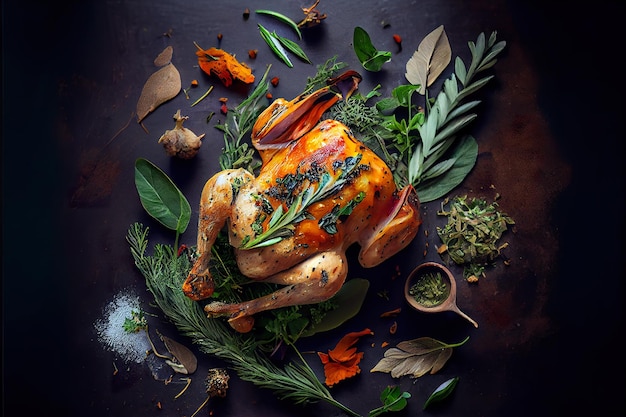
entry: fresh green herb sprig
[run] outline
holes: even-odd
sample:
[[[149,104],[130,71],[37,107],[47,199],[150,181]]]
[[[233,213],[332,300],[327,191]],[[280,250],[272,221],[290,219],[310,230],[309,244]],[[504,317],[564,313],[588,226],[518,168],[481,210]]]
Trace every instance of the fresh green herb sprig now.
[[[286,211],[283,208],[282,204],[275,209],[270,218],[267,230],[260,233],[253,237],[247,236],[242,240],[241,249],[249,249],[269,246],[278,242],[285,238],[293,235],[295,224],[311,217],[307,210],[312,205],[336,193],[350,181],[354,172],[360,170],[360,164],[361,154],[356,157],[349,157],[336,169],[341,172],[335,179],[329,172],[324,172],[321,176],[317,184],[312,184],[296,195]],[[356,204],[362,200],[364,196],[360,196]]]
[[[302,39],[302,35],[299,27],[297,23],[287,16],[281,13],[270,10],[264,9],[260,9],[255,11],[254,13],[267,15],[273,17],[282,22],[285,23],[295,31],[299,39]]]
[[[147,330],[148,324],[143,311],[139,310],[134,310],[134,308],[131,312],[131,318],[126,317],[123,324],[123,328],[126,332],[131,333],[136,333],[142,330]]]
[[[327,85],[327,80],[335,76],[340,71],[348,66],[347,63],[341,61],[337,62],[337,54],[327,60],[324,64],[317,65],[316,74],[312,77],[307,78],[306,86],[302,94],[304,95],[323,87]]]
[[[402,392],[399,386],[387,386],[382,392],[380,396],[381,401],[383,404],[381,407],[374,409],[369,412],[368,417],[376,417],[384,413],[391,411],[399,411],[404,409],[407,405],[407,401],[412,395],[408,392]]]
[[[500,211],[497,202],[488,203],[484,198],[469,198],[465,196],[457,196],[450,202],[450,207],[446,211],[445,206],[449,201],[443,200],[441,209],[437,214],[448,217],[447,224],[443,227],[438,227],[437,232],[443,244],[438,250],[443,257],[447,256],[458,265],[464,266],[464,276],[477,278],[480,274],[484,275],[484,267],[494,261],[509,244],[499,242],[503,233],[507,231],[509,225],[515,225],[514,220],[505,213]]]
[[[408,162],[408,181],[415,186],[421,199],[427,198],[426,202],[440,197],[459,184],[469,172],[475,163],[477,152],[477,146],[474,138],[466,134],[457,140],[458,133],[478,116],[471,111],[481,102],[477,100],[465,103],[466,98],[487,84],[494,75],[488,75],[474,82],[474,78],[478,73],[495,65],[497,55],[505,48],[505,41],[496,42],[498,36],[494,31],[486,41],[484,33],[480,34],[475,42],[468,43],[472,56],[471,64],[467,70],[461,58],[457,57],[455,61],[455,74],[445,81],[442,89],[431,106],[427,99],[426,104],[426,121],[417,127],[421,141],[414,147]],[[430,188],[427,183],[420,194],[420,185],[438,177],[447,186]]]
[[[497,40],[495,31],[487,40],[482,32],[475,42],[467,43],[473,57],[468,68],[459,56],[455,61],[455,72],[444,83],[441,91],[433,100],[427,97],[423,106],[418,105],[413,96],[420,89],[419,85],[401,85],[394,88],[390,97],[383,98],[374,104],[381,121],[374,124],[354,118],[351,127],[359,137],[383,158],[394,172],[394,178],[398,186],[413,185],[423,203],[441,198],[461,183],[475,164],[478,152],[477,141],[470,135],[462,135],[462,131],[478,116],[473,111],[481,102],[465,100],[486,85],[494,75],[490,75],[475,80],[483,71],[494,66],[498,56],[506,46],[506,42]],[[364,102],[349,100],[342,105],[354,108],[348,111],[354,114],[363,113]]]
[[[242,141],[251,130],[257,118],[267,105],[265,96],[269,88],[267,78],[271,65],[268,66],[262,77],[250,95],[236,107],[228,110],[225,122],[215,126],[224,133],[224,147],[219,158],[219,162],[221,169],[230,169],[243,167],[252,173],[260,166],[260,161],[255,158],[255,150],[246,143]]]
[[[298,58],[307,63],[312,63],[304,51],[297,43],[279,35],[275,32],[270,32],[265,27],[260,24],[258,24],[259,31],[261,36],[266,42],[275,55],[285,63],[289,68],[293,68],[293,64],[287,54],[287,50],[295,54]]]
[[[182,336],[189,337],[202,352],[213,355],[230,363],[232,367],[241,379],[252,383],[262,388],[271,389],[280,399],[288,399],[298,404],[324,401],[342,410],[351,416],[359,415],[335,399],[320,381],[294,345],[290,344],[299,359],[299,363],[291,362],[281,368],[267,357],[259,348],[259,341],[250,336],[242,335],[229,330],[221,320],[208,320],[200,304],[189,299],[182,291],[182,285],[191,267],[191,260],[185,256],[179,256],[171,246],[159,244],[154,245],[152,256],[146,254],[148,243],[148,228],[135,222],[129,229],[126,237],[136,266],[145,278],[147,287],[154,297],[155,303],[178,329]]]

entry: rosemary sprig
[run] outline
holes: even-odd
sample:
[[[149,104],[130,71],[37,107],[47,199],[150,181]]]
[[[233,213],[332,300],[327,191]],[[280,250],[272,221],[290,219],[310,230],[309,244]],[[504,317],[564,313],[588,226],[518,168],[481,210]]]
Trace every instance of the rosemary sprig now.
[[[258,342],[253,338],[230,331],[223,322],[215,319],[207,319],[199,303],[193,301],[184,295],[181,286],[192,264],[187,256],[178,256],[171,246],[155,244],[152,257],[146,254],[149,228],[135,222],[129,229],[126,238],[136,266],[145,278],[148,290],[152,293],[156,304],[178,329],[182,335],[190,338],[202,352],[215,356],[229,362],[241,379],[252,383],[260,387],[270,389],[281,399],[289,399],[300,405],[320,401],[324,401],[339,408],[352,416],[359,415],[335,399],[320,381],[294,345],[290,343],[301,363],[288,363],[283,369],[271,361],[258,349]]]
[[[248,249],[263,247],[272,245],[293,234],[294,225],[308,218],[312,218],[306,210],[312,205],[336,193],[350,181],[354,172],[358,170],[361,155],[360,154],[353,158],[349,157],[338,168],[340,171],[339,175],[335,178],[325,171],[321,176],[317,186],[311,185],[298,194],[293,202],[285,212],[280,204],[269,219],[268,229],[252,238],[248,236],[243,240],[241,248]]]
[[[268,66],[263,76],[251,94],[234,109],[230,109],[227,113],[226,119],[223,124],[219,124],[215,127],[224,132],[224,147],[219,159],[221,169],[227,169],[243,167],[252,173],[261,163],[253,157],[255,152],[246,142],[242,142],[243,138],[250,132],[257,118],[267,105],[263,101],[268,90],[269,86],[267,78],[271,65]]]

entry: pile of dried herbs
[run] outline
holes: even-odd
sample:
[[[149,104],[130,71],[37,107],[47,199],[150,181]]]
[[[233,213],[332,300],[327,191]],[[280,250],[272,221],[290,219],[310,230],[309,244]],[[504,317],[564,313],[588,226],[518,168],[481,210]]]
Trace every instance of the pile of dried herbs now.
[[[448,257],[457,264],[464,266],[464,277],[470,282],[476,282],[479,276],[484,276],[484,269],[500,256],[502,249],[507,247],[509,243],[500,243],[501,235],[508,230],[508,226],[516,224],[513,219],[499,210],[497,202],[488,203],[484,198],[469,198],[465,196],[457,196],[451,201],[448,211],[444,207],[449,203],[447,199],[442,202],[442,207],[438,214],[448,217],[448,223],[442,228],[438,227],[437,232],[443,243],[437,250],[444,257]]]

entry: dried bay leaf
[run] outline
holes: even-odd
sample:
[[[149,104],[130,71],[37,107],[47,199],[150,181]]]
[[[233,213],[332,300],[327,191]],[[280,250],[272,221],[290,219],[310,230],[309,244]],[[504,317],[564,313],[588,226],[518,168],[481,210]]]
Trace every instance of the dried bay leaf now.
[[[158,70],[149,77],[144,86],[140,97],[138,101],[136,110],[138,122],[139,123],[151,112],[155,110],[160,105],[175,97],[180,92],[182,85],[180,73],[171,62]]]
[[[384,353],[384,357],[372,368],[370,372],[382,372],[389,373],[394,378],[398,378],[404,376],[409,376],[413,378],[417,378],[422,376],[429,372],[433,374],[441,370],[452,354],[452,348],[460,346],[467,341],[469,337],[457,344],[448,344],[429,337],[419,338],[401,342],[395,347],[389,349]]]
[[[420,85],[418,92],[423,95],[425,94],[425,89],[431,85],[439,76],[451,61],[451,49],[449,41],[443,25],[441,25],[426,36],[420,43],[417,49],[407,63],[405,77],[412,85]]]

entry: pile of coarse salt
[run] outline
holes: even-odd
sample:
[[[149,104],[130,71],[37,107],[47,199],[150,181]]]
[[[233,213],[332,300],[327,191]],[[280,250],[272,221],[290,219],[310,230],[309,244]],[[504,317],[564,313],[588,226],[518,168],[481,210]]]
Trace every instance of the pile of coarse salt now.
[[[141,308],[139,298],[130,291],[122,291],[117,294],[114,297],[104,309],[103,313],[103,317],[97,320],[94,325],[98,335],[98,340],[102,343],[105,348],[118,354],[123,361],[128,362],[133,362],[140,363],[146,359],[146,352],[151,348],[146,334],[143,330],[135,333],[129,333],[124,328],[124,323],[127,318],[130,319],[133,311],[139,312]]]

